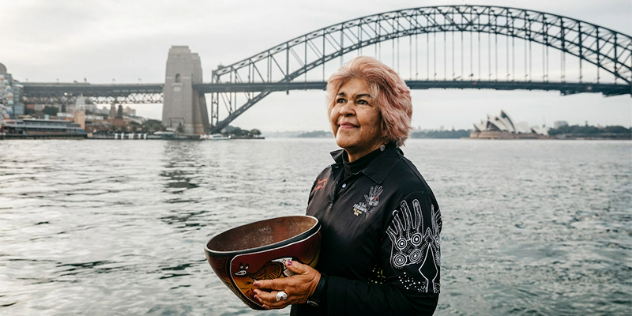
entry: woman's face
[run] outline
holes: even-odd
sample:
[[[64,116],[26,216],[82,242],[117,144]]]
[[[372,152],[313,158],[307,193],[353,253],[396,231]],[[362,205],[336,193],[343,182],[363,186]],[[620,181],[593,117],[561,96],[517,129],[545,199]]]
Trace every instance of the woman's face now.
[[[333,133],[336,139],[337,145],[346,150],[350,161],[353,161],[379,148],[383,143],[383,133],[381,129],[381,117],[378,106],[374,100],[375,96],[370,95],[369,86],[365,79],[353,78],[345,83],[338,91],[334,101],[334,106],[330,113],[330,121]]]

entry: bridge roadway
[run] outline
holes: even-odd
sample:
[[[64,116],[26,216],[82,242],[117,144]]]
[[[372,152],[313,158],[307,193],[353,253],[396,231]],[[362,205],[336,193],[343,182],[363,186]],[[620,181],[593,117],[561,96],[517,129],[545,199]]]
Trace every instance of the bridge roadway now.
[[[26,103],[52,103],[63,98],[72,98],[81,95],[88,98],[95,98],[92,102],[99,103],[124,102],[135,103],[162,103],[163,83],[115,84],[64,83],[24,83],[23,98]],[[407,80],[406,82],[411,89],[481,89],[504,90],[527,90],[558,91],[564,95],[580,93],[601,93],[606,96],[632,94],[632,86],[628,84],[602,83],[552,82],[522,81],[497,81],[425,80]],[[282,91],[299,90],[324,90],[327,82],[319,81],[295,81],[291,82],[259,83],[205,83],[192,86],[201,93]]]

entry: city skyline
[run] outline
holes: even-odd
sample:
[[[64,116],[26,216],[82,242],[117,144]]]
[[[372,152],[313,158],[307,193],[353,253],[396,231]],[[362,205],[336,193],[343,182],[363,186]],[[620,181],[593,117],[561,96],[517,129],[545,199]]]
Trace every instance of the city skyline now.
[[[218,1],[203,2],[189,1],[184,6],[140,1],[126,2],[124,10],[117,2],[97,1],[89,7],[69,1],[62,1],[51,4],[41,1],[27,1],[19,3],[4,4],[10,9],[0,11],[0,20],[4,21],[4,48],[0,53],[0,60],[18,80],[33,82],[67,82],[87,80],[92,83],[164,82],[164,69],[168,50],[171,45],[187,45],[200,54],[205,82],[210,82],[211,71],[219,64],[232,63],[294,37],[322,27],[365,15],[425,5],[467,4],[463,2],[428,1],[421,4],[415,1],[371,2],[346,1],[322,1],[317,4],[301,4],[288,1],[274,1],[263,4],[255,1],[224,2]],[[460,90],[414,90],[412,94],[414,103],[413,126],[425,128],[468,129],[483,116],[505,110],[518,121],[526,121],[531,125],[551,124],[557,120],[564,120],[571,124],[632,125],[632,103],[629,96],[606,97],[596,94],[582,94],[562,97],[556,92]],[[293,91],[288,95],[278,92],[272,94],[234,121],[232,125],[269,131],[308,130],[328,130],[329,126],[324,104],[324,93],[320,91]],[[632,27],[629,21],[632,4],[628,1],[614,1],[604,4],[597,1],[585,1],[580,4],[569,1],[481,1],[475,4],[507,6],[547,12],[583,20],[630,35]],[[133,105],[139,115],[160,119],[161,107],[157,105]]]

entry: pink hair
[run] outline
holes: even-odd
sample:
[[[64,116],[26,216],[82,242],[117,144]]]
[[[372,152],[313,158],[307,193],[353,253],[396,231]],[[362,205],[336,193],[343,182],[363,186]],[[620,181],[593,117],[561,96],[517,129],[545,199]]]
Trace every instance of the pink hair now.
[[[388,142],[393,142],[399,147],[404,145],[406,139],[411,128],[412,108],[412,102],[409,88],[396,72],[381,62],[371,57],[363,56],[359,56],[346,63],[335,73],[329,78],[327,86],[327,98],[328,112],[330,114],[335,104],[335,98],[340,88],[348,81],[354,78],[358,78],[366,80],[369,85],[370,92],[374,101],[377,105],[381,115],[381,127]]]

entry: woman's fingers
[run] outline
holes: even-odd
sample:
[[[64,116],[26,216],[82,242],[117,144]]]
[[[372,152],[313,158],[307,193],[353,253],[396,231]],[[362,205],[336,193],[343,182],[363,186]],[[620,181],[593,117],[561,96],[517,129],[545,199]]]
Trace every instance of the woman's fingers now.
[[[280,309],[285,307],[291,304],[293,300],[290,299],[290,295],[288,293],[288,297],[286,300],[282,300],[276,301],[276,297],[279,291],[273,291],[269,292],[260,290],[255,290],[255,296],[264,307],[270,309]]]
[[[308,265],[303,264],[297,261],[293,261],[289,260],[286,262],[286,266],[288,269],[296,274],[304,274],[309,272],[309,268],[310,269],[314,270]]]
[[[284,281],[288,278],[283,278],[281,279],[259,280],[255,281],[254,284],[255,287],[260,289],[271,290],[279,290],[283,289],[286,285]]]
[[[283,308],[290,304],[301,304],[306,302],[308,297],[312,294],[320,279],[320,273],[309,266],[296,261],[287,261],[285,266],[296,275],[290,277],[268,280],[259,280],[255,282],[255,288],[254,292],[258,300],[263,304],[265,308],[269,308],[274,309]],[[276,296],[279,291],[284,291],[288,296],[286,300],[281,300],[277,302]]]

